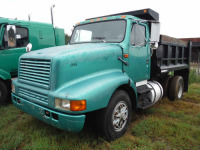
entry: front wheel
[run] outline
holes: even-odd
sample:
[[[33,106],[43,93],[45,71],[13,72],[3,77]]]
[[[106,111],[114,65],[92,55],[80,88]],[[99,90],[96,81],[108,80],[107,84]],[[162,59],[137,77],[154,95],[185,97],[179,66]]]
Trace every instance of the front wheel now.
[[[101,111],[104,111],[98,114],[101,116],[99,116],[101,124],[101,129],[104,136],[106,140],[110,141],[118,138],[124,135],[124,134],[127,130],[131,117],[132,109],[131,102],[129,96],[126,91],[121,90],[119,90],[115,92],[111,98],[110,103],[109,101],[108,107]]]
[[[4,104],[7,100],[8,96],[8,89],[5,83],[0,80],[0,105]]]

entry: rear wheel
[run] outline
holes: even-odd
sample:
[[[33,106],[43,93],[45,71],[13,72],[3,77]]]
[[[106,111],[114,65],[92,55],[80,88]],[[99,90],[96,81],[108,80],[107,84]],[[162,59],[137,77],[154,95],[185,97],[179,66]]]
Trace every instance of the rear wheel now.
[[[166,76],[163,81],[162,83],[163,91],[163,97],[167,97],[169,91],[169,87],[171,79],[171,76]]]
[[[121,90],[119,90],[115,92],[110,101],[108,107],[104,109],[99,113],[100,123],[101,132],[105,138],[106,140],[110,141],[118,138],[124,135],[124,134],[127,130],[129,122],[130,122],[132,110],[131,102],[129,96],[126,91]]]
[[[7,101],[8,95],[8,89],[6,85],[3,81],[0,81],[0,105],[5,103]]]
[[[184,82],[182,77],[180,76],[174,76],[171,81],[170,83],[169,92],[169,99],[173,101],[175,100],[179,100],[182,99],[184,90]]]

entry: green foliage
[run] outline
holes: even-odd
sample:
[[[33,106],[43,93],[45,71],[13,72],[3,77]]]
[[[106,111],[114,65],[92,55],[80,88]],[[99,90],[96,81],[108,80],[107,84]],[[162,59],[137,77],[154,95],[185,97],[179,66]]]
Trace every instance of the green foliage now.
[[[196,70],[191,69],[190,71],[189,80],[189,84],[196,83],[200,83],[200,75],[197,74]]]
[[[110,142],[105,141],[104,139],[96,134],[96,131],[89,126],[86,126],[82,132],[78,133],[73,133],[60,130],[53,127],[31,116],[20,111],[11,104],[6,106],[0,107],[0,114],[1,118],[0,127],[0,149],[49,149],[47,150],[56,149],[69,149],[76,150],[81,149],[85,150],[100,149],[114,149],[119,150],[123,149],[152,150],[161,149],[159,150],[168,149],[193,149],[195,150],[200,149],[200,108],[199,110],[200,102],[200,84],[191,84],[189,88],[189,92],[184,94],[184,100],[172,102],[165,98],[152,107],[134,114],[127,133],[122,137],[114,141]]]
[[[70,37],[68,34],[65,34],[65,44],[67,45],[69,43]]]

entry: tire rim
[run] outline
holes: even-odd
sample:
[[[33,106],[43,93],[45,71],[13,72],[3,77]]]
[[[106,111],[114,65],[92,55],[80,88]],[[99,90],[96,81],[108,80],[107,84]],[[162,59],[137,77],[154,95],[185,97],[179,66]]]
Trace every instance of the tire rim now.
[[[178,92],[178,98],[180,99],[182,96],[183,90],[183,86],[184,85],[180,84]]]
[[[118,132],[122,130],[125,126],[127,122],[128,118],[128,107],[126,102],[122,101],[120,102],[115,106],[112,116],[112,120],[113,126],[115,130],[116,131]]]

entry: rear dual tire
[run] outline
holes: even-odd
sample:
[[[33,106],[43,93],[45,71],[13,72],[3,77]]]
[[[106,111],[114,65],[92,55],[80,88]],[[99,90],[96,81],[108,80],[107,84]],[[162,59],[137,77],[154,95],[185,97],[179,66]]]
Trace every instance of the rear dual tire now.
[[[169,76],[165,76],[163,82],[162,80],[163,93],[163,97],[167,97],[169,92],[169,88],[170,82],[172,78],[172,77],[168,75]]]
[[[168,96],[171,101],[180,100],[182,99],[184,90],[184,81],[182,77],[180,76],[174,76],[171,80],[169,87],[169,92]]]

